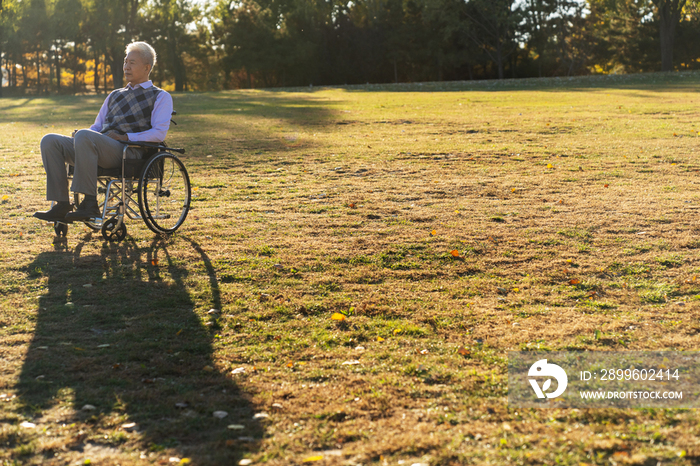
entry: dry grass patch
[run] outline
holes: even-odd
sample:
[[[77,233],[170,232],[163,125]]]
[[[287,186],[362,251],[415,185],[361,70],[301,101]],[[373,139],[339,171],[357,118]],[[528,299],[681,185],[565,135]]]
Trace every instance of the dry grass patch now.
[[[690,349],[697,347],[699,327],[697,145],[696,74],[652,75],[601,78],[231,92],[175,95],[178,117],[169,142],[189,149],[184,159],[193,181],[193,210],[180,233],[162,240],[135,222],[128,223],[129,235],[122,244],[107,244],[81,227],[71,227],[67,248],[53,248],[51,228],[29,217],[45,206],[38,140],[47,131],[65,132],[90,124],[101,97],[16,98],[0,100],[0,233],[2,237],[0,341],[0,455],[8,464],[151,463],[236,464],[243,458],[266,464],[300,464],[306,459],[319,464],[695,464],[700,457],[696,412],[689,410],[518,410],[507,406],[506,352],[521,349],[581,350]]]

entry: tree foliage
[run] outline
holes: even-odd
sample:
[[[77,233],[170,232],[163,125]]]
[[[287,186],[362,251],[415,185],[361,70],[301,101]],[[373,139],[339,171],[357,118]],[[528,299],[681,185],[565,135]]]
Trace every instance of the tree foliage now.
[[[147,40],[160,54],[152,78],[159,85],[175,91],[231,88],[499,78],[694,69],[700,64],[700,0],[208,0],[3,0],[0,12],[0,63],[5,91],[20,92],[103,92],[123,85],[122,63],[126,44],[134,40]]]

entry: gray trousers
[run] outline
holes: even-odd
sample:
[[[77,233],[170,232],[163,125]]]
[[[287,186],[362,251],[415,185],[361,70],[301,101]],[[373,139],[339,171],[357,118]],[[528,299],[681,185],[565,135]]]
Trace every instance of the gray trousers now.
[[[124,143],[113,139],[100,133],[87,129],[77,131],[74,138],[57,134],[47,134],[42,138],[40,146],[42,159],[47,178],[46,200],[55,201],[70,201],[69,196],[66,164],[73,165],[74,169],[73,181],[70,189],[74,192],[95,196],[97,192],[97,167],[110,168],[120,168],[123,154]],[[130,147],[127,151],[127,158],[140,158],[141,150]]]

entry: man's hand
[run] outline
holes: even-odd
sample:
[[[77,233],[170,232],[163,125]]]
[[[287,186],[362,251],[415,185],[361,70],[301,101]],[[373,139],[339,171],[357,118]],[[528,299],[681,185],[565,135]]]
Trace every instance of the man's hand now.
[[[129,140],[127,136],[125,135],[121,135],[116,132],[112,131],[109,132],[105,134],[114,140],[125,142]]]

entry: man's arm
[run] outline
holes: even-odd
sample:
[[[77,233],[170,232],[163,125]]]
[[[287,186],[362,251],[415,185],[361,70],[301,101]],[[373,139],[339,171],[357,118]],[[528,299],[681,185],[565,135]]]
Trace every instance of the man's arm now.
[[[171,95],[167,91],[163,91],[158,94],[151,116],[151,129],[146,131],[135,133],[126,133],[127,141],[142,142],[162,142],[165,140],[170,124],[173,108],[173,103]]]

